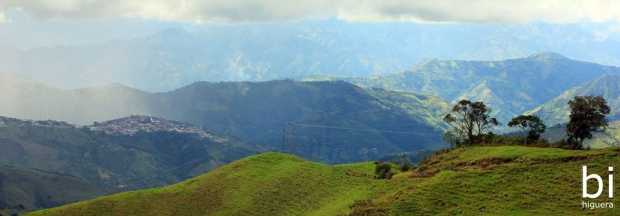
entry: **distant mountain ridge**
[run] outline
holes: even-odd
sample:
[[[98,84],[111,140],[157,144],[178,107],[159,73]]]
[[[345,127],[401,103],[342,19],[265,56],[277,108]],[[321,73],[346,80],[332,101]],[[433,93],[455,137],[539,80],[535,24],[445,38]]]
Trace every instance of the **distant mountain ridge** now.
[[[599,77],[591,81],[572,88],[566,91],[549,101],[531,110],[526,112],[526,114],[533,114],[539,116],[551,125],[564,123],[568,122],[568,119],[570,112],[568,105],[568,101],[569,101],[576,96],[602,96],[606,99],[608,104],[611,109],[610,118],[613,120],[617,120],[620,116],[620,75],[616,74],[608,74]]]
[[[351,22],[332,20],[314,20],[310,21],[282,23],[248,23],[241,25],[172,25],[167,29],[149,35],[106,41],[88,40],[88,43],[71,41],[66,45],[61,44],[45,47],[29,44],[27,50],[15,49],[10,37],[0,43],[0,72],[13,72],[57,86],[74,88],[116,82],[147,91],[168,91],[198,81],[263,81],[275,79],[296,79],[311,75],[327,75],[353,77],[394,73],[406,70],[414,64],[431,59],[499,60],[524,56],[543,51],[555,51],[577,59],[613,65],[620,65],[620,49],[619,36],[609,31],[617,27],[612,23],[599,23],[588,25],[557,25],[541,23],[530,23],[522,25],[454,25],[396,22],[379,23]],[[31,39],[27,37],[22,42]]]
[[[411,70],[397,74],[371,77],[367,78],[354,78],[349,80],[362,86],[377,87],[388,89],[433,94],[453,103],[461,99],[467,99],[486,102],[493,109],[495,114],[504,123],[514,116],[529,110],[557,96],[569,89],[606,74],[620,75],[620,68],[573,60],[556,53],[540,53],[523,58],[509,59],[501,61],[466,61],[434,60],[418,65]]]

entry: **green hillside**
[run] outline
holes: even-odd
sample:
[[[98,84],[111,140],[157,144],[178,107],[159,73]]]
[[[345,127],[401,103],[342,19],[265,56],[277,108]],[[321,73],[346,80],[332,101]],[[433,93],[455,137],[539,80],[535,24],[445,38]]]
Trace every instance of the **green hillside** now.
[[[222,167],[209,173],[172,186],[119,194],[45,211],[38,212],[32,215],[318,215],[334,215],[346,212],[350,204],[355,200],[372,197],[376,191],[384,190],[380,186],[387,186],[387,182],[372,179],[372,163],[365,163],[337,166],[330,166],[306,161],[290,155],[275,153],[266,153],[247,158]]]
[[[454,150],[434,155],[421,163],[417,170],[400,173],[390,180],[378,180],[373,178],[373,163],[365,163],[331,166],[305,161],[293,156],[277,153],[266,153],[237,161],[195,178],[170,186],[117,194],[55,208],[34,212],[29,215],[269,215],[445,215],[571,215],[580,214],[603,215],[617,215],[619,211],[611,209],[581,210],[581,165],[588,165],[591,173],[598,173],[604,176],[607,165],[620,163],[619,150],[613,149],[582,151],[514,146],[496,147],[474,147]]]

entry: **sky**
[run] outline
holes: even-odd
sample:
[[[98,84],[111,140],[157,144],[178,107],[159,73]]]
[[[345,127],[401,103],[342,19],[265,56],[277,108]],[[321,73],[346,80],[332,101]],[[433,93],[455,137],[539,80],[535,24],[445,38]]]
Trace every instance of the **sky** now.
[[[620,1],[604,0],[524,0],[517,1],[501,0],[445,0],[441,1],[431,0],[298,0],[294,1],[274,0],[154,0],[147,1],[139,0],[1,0],[0,5],[0,34],[4,39],[4,45],[9,44],[22,49],[63,44],[76,44],[138,37],[155,33],[168,28],[183,26],[234,25],[250,23],[275,23],[311,20],[333,19],[345,22],[380,23],[387,22],[408,22],[418,24],[480,24],[484,25],[511,24],[524,24],[538,22],[562,25],[578,23],[614,23],[608,27],[598,31],[599,37],[604,38],[610,33],[620,32],[620,5]]]
[[[208,22],[253,22],[295,20],[313,18],[327,18],[332,17],[349,21],[394,21],[435,22],[520,22],[541,21],[559,23],[586,21],[600,22],[620,19],[620,2],[611,0],[522,0],[518,1],[500,0],[445,0],[441,1],[431,0],[420,0],[416,1],[404,0],[307,0],[292,1],[272,0],[154,0],[147,1],[139,0],[5,0],[0,3],[0,10],[4,12],[11,9],[18,8],[29,12],[41,19],[67,18],[72,19],[105,18],[116,18],[120,17],[201,23]],[[7,18],[3,15],[5,23]]]

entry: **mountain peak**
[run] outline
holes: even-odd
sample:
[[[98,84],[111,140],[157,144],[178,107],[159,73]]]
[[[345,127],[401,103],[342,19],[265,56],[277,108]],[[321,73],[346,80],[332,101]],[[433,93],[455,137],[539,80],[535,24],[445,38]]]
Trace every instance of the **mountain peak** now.
[[[554,60],[561,59],[568,59],[565,56],[558,53],[552,52],[541,52],[528,56],[528,58],[532,59],[545,60],[556,59]]]

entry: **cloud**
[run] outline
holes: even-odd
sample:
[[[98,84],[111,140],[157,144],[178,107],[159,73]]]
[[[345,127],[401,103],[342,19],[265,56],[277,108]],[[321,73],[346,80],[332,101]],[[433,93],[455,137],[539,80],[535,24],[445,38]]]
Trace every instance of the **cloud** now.
[[[620,2],[612,0],[474,0],[465,1],[459,0],[416,0],[300,0],[296,1],[274,0],[152,0],[148,1],[136,0],[5,0],[0,6],[0,11],[12,8],[20,8],[42,19],[59,18],[70,18],[127,17],[163,20],[198,22],[251,22],[293,20],[313,18],[329,18],[334,17],[349,21],[405,21],[428,22],[478,22],[520,23],[536,21],[555,23],[569,23],[585,21],[598,22],[620,21]]]

